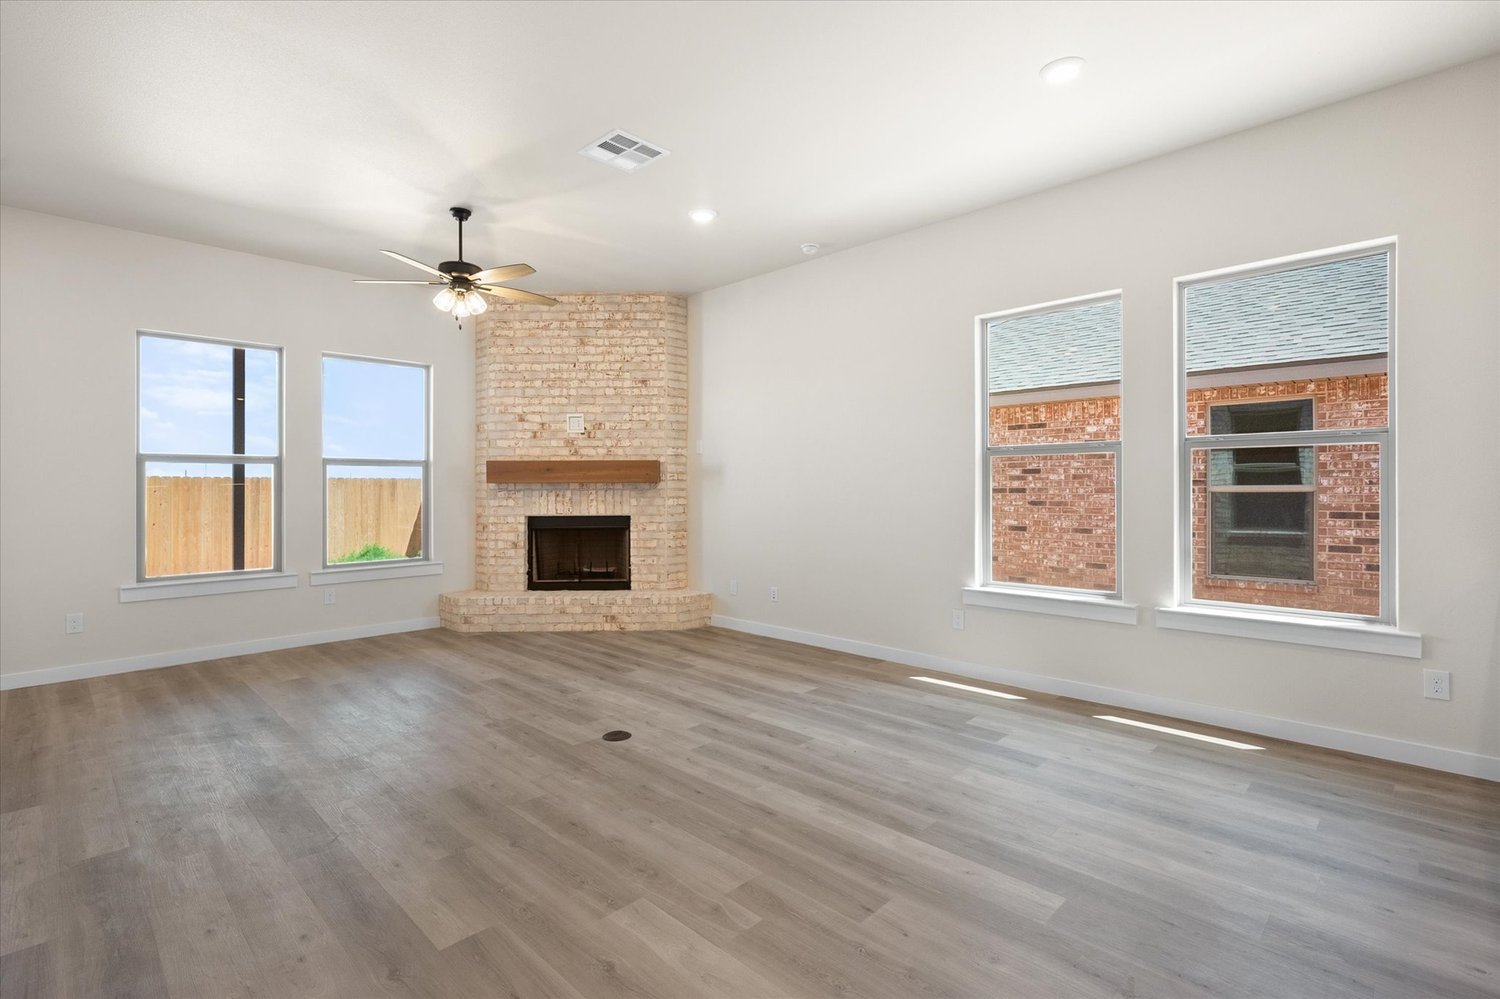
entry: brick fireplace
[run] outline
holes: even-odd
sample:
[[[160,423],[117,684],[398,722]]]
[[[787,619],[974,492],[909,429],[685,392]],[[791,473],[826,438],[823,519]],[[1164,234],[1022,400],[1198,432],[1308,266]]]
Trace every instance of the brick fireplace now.
[[[496,305],[476,320],[476,589],[441,595],[440,614],[444,627],[460,632],[684,629],[708,624],[712,596],[687,589],[687,353],[686,300],[679,295],[645,294],[560,294],[557,308]],[[535,589],[529,545],[535,524],[581,524],[585,517],[627,524],[622,551],[628,554],[628,571],[606,573],[607,555],[586,556],[584,566],[558,571],[582,577],[625,576],[630,588],[556,585]],[[568,416],[582,415],[583,430],[570,432]]]

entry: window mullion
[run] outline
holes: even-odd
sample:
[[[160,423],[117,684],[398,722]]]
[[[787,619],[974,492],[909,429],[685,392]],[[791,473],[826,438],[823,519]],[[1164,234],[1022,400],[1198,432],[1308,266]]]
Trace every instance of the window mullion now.
[[[986,447],[985,454],[991,457],[1010,455],[1022,456],[1031,455],[1059,455],[1089,453],[1120,453],[1120,440],[1103,441],[1091,440],[1089,441],[1063,442],[1029,445],[991,445]]]

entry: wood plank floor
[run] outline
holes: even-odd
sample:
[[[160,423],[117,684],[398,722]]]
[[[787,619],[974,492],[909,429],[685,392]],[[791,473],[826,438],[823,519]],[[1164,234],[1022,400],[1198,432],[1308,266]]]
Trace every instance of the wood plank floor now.
[[[253,996],[769,999],[773,997],[1472,997],[1500,995],[1500,785],[1249,737],[1260,752],[1204,744],[1093,719],[1097,706],[1037,695],[1014,701],[913,681],[911,668],[713,629],[673,633],[460,636],[433,630],[8,692],[0,702],[0,995],[25,996],[249,997]],[[613,728],[634,732],[629,742],[600,741]]]

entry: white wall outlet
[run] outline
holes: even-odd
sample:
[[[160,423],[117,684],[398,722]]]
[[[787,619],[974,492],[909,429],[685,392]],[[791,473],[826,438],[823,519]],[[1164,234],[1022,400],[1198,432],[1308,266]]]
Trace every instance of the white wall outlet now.
[[[571,434],[582,434],[586,431],[583,414],[568,414],[566,417],[567,432]]]
[[[964,610],[953,610],[951,613],[951,626],[953,630],[964,630],[965,622]]]
[[[65,614],[65,634],[72,635],[84,633],[84,614],[79,612]]]
[[[1423,693],[1425,698],[1444,700],[1451,700],[1450,679],[1450,673],[1447,671],[1423,669]]]
[[[700,455],[704,454],[704,444],[702,439],[698,439],[696,443],[696,453]]]
[[[769,593],[770,601],[774,603],[779,601],[778,586],[771,586],[769,589]]]
[[[325,587],[323,591],[323,605],[332,605],[336,603],[336,590],[332,587]]]
[[[731,579],[729,582],[729,593],[732,597],[738,594],[738,579]]]

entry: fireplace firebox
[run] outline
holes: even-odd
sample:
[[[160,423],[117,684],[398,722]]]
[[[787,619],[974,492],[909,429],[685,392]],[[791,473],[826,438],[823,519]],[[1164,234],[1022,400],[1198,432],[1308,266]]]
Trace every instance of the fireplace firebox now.
[[[630,590],[629,516],[533,516],[527,518],[527,590]]]

